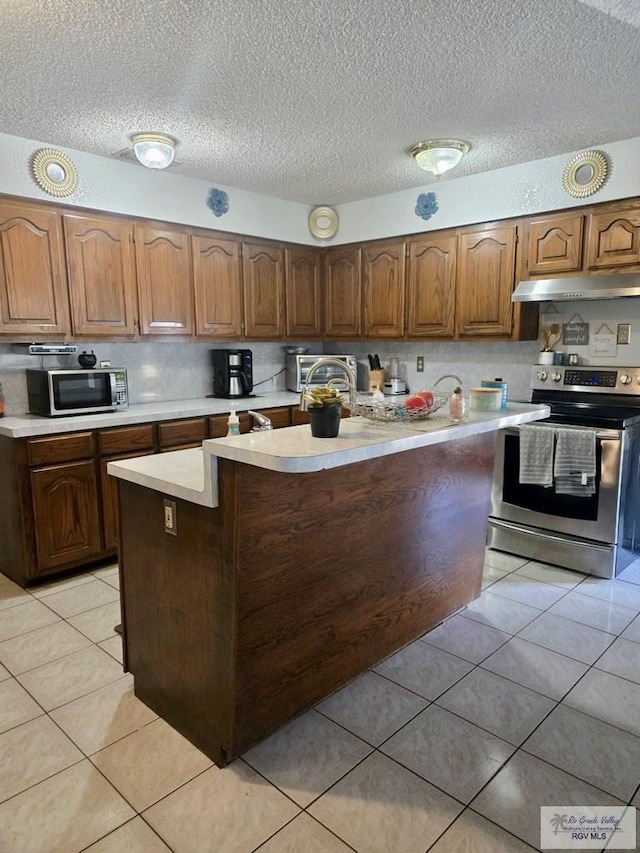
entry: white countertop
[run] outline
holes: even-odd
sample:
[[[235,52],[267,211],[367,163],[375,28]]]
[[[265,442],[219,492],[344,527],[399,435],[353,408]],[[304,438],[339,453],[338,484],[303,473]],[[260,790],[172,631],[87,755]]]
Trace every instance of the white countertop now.
[[[16,438],[33,437],[61,433],[130,425],[139,423],[228,413],[232,408],[239,412],[243,412],[285,405],[296,405],[299,401],[299,394],[288,391],[276,391],[233,400],[207,397],[164,402],[153,402],[131,405],[125,409],[113,412],[50,418],[26,414],[21,416],[6,416],[0,419],[0,435]]]
[[[308,473],[341,466],[518,425],[549,417],[549,406],[511,403],[500,413],[470,412],[461,423],[455,423],[447,416],[434,415],[424,421],[392,424],[373,422],[359,417],[341,420],[339,437],[329,439],[312,437],[308,424],[276,430],[208,440],[204,442],[202,450],[187,450],[108,463],[109,474],[167,494],[207,506],[218,506],[217,457],[223,458],[280,472],[293,474]]]

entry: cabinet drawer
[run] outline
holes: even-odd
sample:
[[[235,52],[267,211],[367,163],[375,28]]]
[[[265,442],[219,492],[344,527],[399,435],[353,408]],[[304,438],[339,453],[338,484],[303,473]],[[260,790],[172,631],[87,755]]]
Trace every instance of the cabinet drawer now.
[[[72,461],[92,457],[94,453],[94,445],[93,432],[79,432],[63,435],[27,440],[29,466],[35,466]]]
[[[154,424],[142,424],[129,427],[118,427],[113,429],[101,430],[98,434],[99,455],[123,454],[127,452],[142,453],[154,448]]]
[[[214,416],[208,417],[209,438],[215,438],[227,436],[228,430],[228,414]],[[249,433],[253,425],[253,418],[245,412],[238,413],[239,423],[239,429],[240,433]]]
[[[205,417],[204,418],[188,419],[183,420],[162,422],[158,424],[158,441],[160,448],[166,448],[188,444],[197,444],[202,442],[207,436],[206,430],[207,426]]]

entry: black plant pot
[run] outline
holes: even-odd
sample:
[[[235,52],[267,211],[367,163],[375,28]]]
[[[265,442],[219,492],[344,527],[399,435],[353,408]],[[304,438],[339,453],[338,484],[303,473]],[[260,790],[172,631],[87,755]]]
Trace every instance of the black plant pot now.
[[[311,432],[314,437],[330,438],[338,436],[341,417],[341,406],[338,405],[334,406],[309,406],[308,411],[310,422]]]

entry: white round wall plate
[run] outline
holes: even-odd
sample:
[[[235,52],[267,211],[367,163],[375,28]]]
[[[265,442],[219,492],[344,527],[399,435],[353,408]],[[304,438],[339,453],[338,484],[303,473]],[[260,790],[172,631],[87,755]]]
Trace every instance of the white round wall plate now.
[[[62,152],[55,149],[39,149],[32,157],[32,170],[34,179],[45,192],[56,197],[64,197],[72,194],[78,184],[78,177],[76,169],[72,161]]]
[[[326,206],[319,206],[312,209],[309,215],[308,222],[310,233],[315,237],[319,239],[329,239],[335,236],[339,227],[339,218],[337,213],[333,208]]]
[[[592,150],[577,154],[566,166],[563,173],[563,187],[568,194],[576,198],[588,197],[598,191],[605,182],[608,172],[608,163],[604,154],[600,151]]]

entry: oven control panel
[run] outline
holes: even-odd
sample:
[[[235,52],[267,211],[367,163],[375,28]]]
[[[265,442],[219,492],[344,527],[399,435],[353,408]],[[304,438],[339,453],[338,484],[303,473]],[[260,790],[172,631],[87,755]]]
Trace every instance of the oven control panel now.
[[[627,395],[640,395],[640,367],[619,367],[615,369],[599,367],[585,367],[546,365],[534,365],[532,372],[531,389],[556,388],[565,390],[608,393],[621,393]]]

